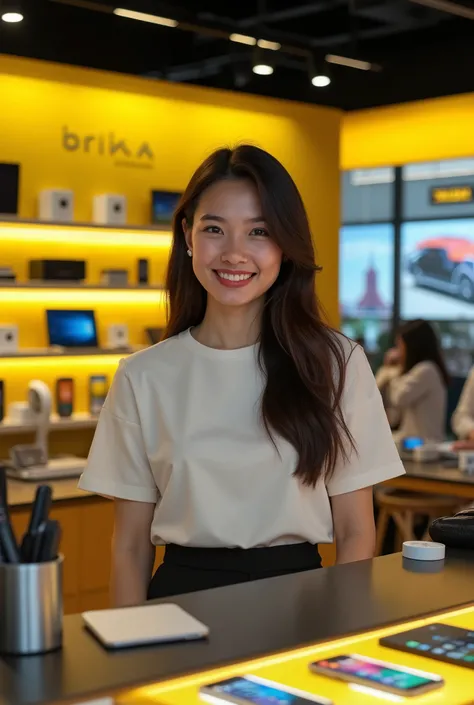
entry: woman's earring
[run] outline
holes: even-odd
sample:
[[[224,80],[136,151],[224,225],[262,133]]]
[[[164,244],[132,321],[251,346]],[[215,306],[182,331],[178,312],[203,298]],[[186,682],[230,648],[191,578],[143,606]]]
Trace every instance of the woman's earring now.
[[[192,257],[192,253],[191,249],[187,249],[187,255],[190,257]]]

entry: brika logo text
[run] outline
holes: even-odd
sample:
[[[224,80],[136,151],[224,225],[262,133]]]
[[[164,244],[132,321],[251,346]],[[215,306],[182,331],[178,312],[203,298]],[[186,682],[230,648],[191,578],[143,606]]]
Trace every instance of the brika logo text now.
[[[153,160],[154,156],[153,152],[148,142],[142,142],[138,145],[134,145],[126,139],[119,138],[112,132],[107,133],[89,134],[82,136],[70,130],[65,126],[62,133],[62,145],[65,150],[71,152],[79,151],[92,154],[107,155],[117,158],[127,158],[133,160],[139,160],[144,159]]]

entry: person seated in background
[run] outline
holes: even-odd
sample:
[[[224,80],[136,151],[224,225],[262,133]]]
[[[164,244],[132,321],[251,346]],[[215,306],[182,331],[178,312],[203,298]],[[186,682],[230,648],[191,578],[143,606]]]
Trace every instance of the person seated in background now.
[[[397,427],[396,438],[417,437],[432,441],[442,441],[445,435],[447,400],[447,389],[449,378],[439,343],[435,331],[426,320],[413,320],[401,326],[396,337],[396,347],[387,351],[383,365],[376,374],[376,381],[383,398],[388,417],[392,428]]]
[[[453,431],[459,440],[452,447],[457,450],[468,449],[474,449],[474,366],[470,372],[462,391],[458,404],[451,418],[451,426]]]

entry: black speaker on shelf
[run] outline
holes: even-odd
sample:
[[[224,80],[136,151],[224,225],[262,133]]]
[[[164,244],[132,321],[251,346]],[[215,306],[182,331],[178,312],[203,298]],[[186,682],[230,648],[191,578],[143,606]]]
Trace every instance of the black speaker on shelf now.
[[[5,412],[5,384],[3,380],[0,380],[0,422],[2,422],[4,418]]]
[[[84,260],[29,260],[29,276],[30,280],[56,281],[73,281],[78,282],[83,281],[86,277],[86,264]]]
[[[139,259],[138,264],[137,279],[139,284],[149,284],[149,263],[147,259]]]
[[[12,163],[0,163],[0,214],[13,215],[18,215],[18,210],[19,183],[20,169],[20,165]]]

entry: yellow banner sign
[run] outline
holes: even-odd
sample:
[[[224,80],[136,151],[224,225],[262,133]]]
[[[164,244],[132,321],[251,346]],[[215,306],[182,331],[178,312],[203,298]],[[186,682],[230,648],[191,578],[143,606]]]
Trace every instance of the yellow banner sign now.
[[[465,203],[471,203],[474,199],[474,192],[472,186],[464,185],[455,185],[457,186],[445,187],[435,187],[431,189],[431,204],[436,205],[456,204]]]

